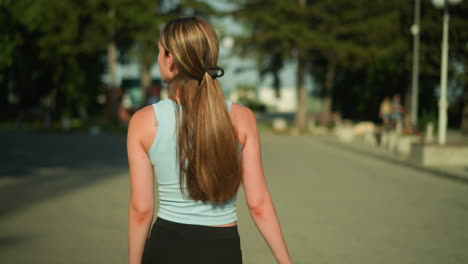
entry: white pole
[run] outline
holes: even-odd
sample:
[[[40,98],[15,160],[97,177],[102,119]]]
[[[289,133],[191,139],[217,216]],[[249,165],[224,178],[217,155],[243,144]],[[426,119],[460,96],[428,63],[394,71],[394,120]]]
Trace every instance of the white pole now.
[[[442,49],[441,75],[440,88],[439,113],[439,120],[438,129],[439,127],[438,136],[438,143],[442,145],[446,143],[447,117],[447,80],[448,48],[449,50],[448,43],[449,15],[448,8],[448,4],[446,0],[444,2],[443,32]]]
[[[414,24],[412,28],[413,38],[413,61],[412,84],[412,91],[411,100],[412,98],[411,107],[411,119],[413,128],[417,128],[418,118],[418,110],[419,80],[419,51],[420,33],[419,35],[420,29],[420,0],[415,0],[414,15]]]

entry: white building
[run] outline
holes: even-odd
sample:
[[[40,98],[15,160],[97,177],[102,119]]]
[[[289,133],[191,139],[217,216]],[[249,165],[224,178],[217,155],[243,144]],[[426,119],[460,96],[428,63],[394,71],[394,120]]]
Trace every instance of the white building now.
[[[266,105],[270,109],[276,112],[295,112],[297,108],[297,91],[295,88],[287,87],[282,87],[280,90],[280,97],[278,98],[276,97],[276,93],[274,89],[269,87],[260,87],[258,93],[258,100]]]

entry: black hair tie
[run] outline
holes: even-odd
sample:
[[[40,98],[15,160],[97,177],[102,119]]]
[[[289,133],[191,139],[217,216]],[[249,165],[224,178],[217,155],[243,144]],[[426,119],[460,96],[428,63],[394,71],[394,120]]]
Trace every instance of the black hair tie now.
[[[224,71],[221,67],[217,66],[208,66],[208,65],[209,49],[207,53],[205,56],[205,67],[204,71],[210,75],[213,79],[215,79],[224,75]],[[202,78],[203,80],[203,77]],[[201,84],[201,81],[200,82]]]
[[[224,75],[224,71],[221,67],[217,66],[210,66],[212,67],[207,67],[205,68],[205,72],[206,72],[214,79],[219,78],[217,77],[222,77]]]

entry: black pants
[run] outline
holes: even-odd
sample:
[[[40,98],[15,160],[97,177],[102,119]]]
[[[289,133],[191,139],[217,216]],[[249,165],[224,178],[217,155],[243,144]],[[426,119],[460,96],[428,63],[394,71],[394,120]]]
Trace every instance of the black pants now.
[[[146,242],[143,254],[142,264],[148,264],[152,263],[165,264],[192,263],[209,264],[213,263],[220,264],[242,264],[242,255],[240,245],[240,241],[237,226],[229,227],[215,227],[175,223],[158,217],[151,230],[150,236]]]

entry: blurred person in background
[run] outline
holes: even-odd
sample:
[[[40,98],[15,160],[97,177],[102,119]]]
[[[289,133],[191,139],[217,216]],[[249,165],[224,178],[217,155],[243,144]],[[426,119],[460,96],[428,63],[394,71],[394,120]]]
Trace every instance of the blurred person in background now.
[[[395,94],[392,99],[391,106],[391,117],[392,125],[395,130],[397,133],[401,133],[402,129],[402,119],[404,110],[402,105],[401,104],[400,94]]]
[[[382,102],[381,101],[379,115],[382,120],[383,127],[386,131],[389,128],[390,124],[390,119],[392,112],[392,104],[390,98],[391,97],[386,96]]]
[[[279,263],[291,263],[286,245],[264,175],[262,167],[259,134],[256,120],[252,110],[225,100],[217,78],[223,76],[224,70],[217,66],[219,47],[217,35],[211,26],[203,20],[194,17],[174,19],[163,28],[158,45],[159,49],[158,60],[162,80],[170,86],[170,98],[139,110],[131,119],[128,132],[127,147],[130,171],[131,192],[129,210],[129,263],[224,263],[242,263],[242,256],[237,226],[236,197],[239,186],[243,184],[246,201],[253,220]],[[159,187],[159,206],[158,217],[152,226],[154,200],[153,173],[155,173]]]
[[[146,99],[146,103],[147,105],[151,105],[155,103],[159,102],[160,98],[161,85],[156,82],[153,81],[151,85],[147,90]]]

